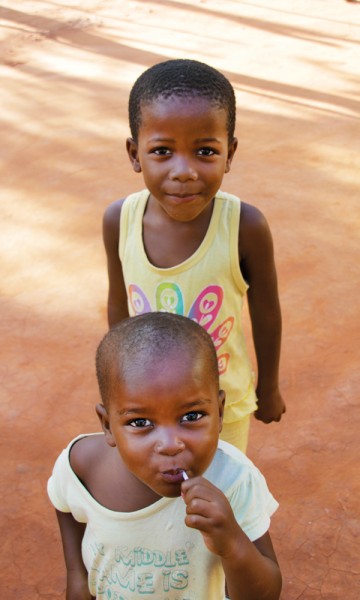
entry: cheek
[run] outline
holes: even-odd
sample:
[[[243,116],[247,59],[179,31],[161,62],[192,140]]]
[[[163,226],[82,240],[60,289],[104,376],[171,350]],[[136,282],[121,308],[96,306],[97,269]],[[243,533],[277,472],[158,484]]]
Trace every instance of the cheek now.
[[[205,168],[200,171],[200,175],[204,181],[206,181],[210,184],[217,185],[219,181],[223,178],[225,171],[226,165],[221,163],[211,167],[212,168]]]
[[[147,166],[144,167],[142,171],[143,179],[145,183],[146,186],[149,187],[152,185],[160,183],[164,178],[167,175],[165,175],[157,168],[147,168]]]
[[[211,429],[206,432],[204,431],[201,436],[196,438],[189,441],[188,447],[194,456],[199,462],[210,463],[215,452],[217,447],[219,431],[219,422],[217,421],[212,423]]]
[[[146,465],[146,458],[150,455],[150,450],[147,443],[145,439],[141,438],[140,436],[122,435],[120,439],[116,443],[118,451],[121,456],[124,463],[130,467],[140,467]]]

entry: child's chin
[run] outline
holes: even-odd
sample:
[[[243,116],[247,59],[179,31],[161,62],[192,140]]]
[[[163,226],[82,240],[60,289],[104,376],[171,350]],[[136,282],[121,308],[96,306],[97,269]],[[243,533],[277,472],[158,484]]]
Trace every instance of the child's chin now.
[[[170,492],[163,495],[164,497],[173,498],[180,497],[181,495],[181,490],[172,491],[174,492]]]
[[[160,490],[161,489],[153,489],[154,492],[159,495],[160,499],[161,497],[170,498],[176,498],[180,496],[181,496],[181,490],[180,486],[163,486],[165,487]]]

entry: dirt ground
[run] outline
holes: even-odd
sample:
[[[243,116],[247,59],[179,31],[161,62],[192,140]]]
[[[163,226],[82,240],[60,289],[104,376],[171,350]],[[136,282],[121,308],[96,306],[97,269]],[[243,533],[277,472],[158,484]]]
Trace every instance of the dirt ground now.
[[[166,58],[187,57],[203,60],[222,70],[231,80],[237,93],[239,151],[222,187],[263,209],[270,223],[274,236],[284,323],[281,379],[288,410],[281,424],[266,426],[253,420],[249,454],[264,473],[280,505],[270,528],[284,577],[283,600],[360,600],[359,362],[360,358],[359,300],[360,280],[359,232],[360,218],[359,178],[360,168],[360,4],[338,0],[250,0],[246,2],[227,0],[77,0],[7,0],[1,3],[1,243],[1,441],[1,597],[19,600],[64,598],[64,566],[55,517],[46,494],[46,482],[58,453],[77,433],[99,430],[93,407],[98,398],[94,372],[94,351],[106,328],[106,270],[101,238],[101,216],[108,203],[142,187],[142,180],[131,171],[124,144],[127,134],[127,96],[134,79],[147,67]]]

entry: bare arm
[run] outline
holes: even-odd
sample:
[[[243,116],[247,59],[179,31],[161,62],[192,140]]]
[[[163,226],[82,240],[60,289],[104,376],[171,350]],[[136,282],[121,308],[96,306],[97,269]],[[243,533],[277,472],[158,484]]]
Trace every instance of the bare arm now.
[[[182,483],[182,494],[187,507],[186,525],[199,530],[208,549],[221,558],[226,580],[228,592],[231,600],[278,600],[280,596],[282,580],[280,571],[268,531],[255,542],[251,542],[236,521],[231,507],[227,499],[221,491],[203,477],[197,477]]]
[[[227,586],[228,593],[231,600],[242,600],[245,598],[251,600],[279,600],[282,584],[282,579],[280,571],[274,551],[269,533],[268,532],[260,538],[252,543],[246,538],[246,546],[243,539],[237,549],[235,548],[234,554],[222,560]],[[246,537],[244,533],[241,534]]]
[[[286,408],[279,389],[279,369],[282,325],[272,238],[270,230],[266,220],[260,211],[254,207],[244,203],[242,207],[239,238],[240,267],[244,277],[249,285],[248,300],[255,351],[257,360],[258,376],[257,384],[258,408],[255,414],[256,418],[266,423],[273,421],[279,421]]]
[[[61,534],[64,555],[67,573],[67,577],[66,600],[93,600],[88,587],[88,575],[82,559],[81,546],[86,525],[75,520],[71,513],[64,513],[56,510],[57,517]]]
[[[106,209],[103,220],[103,238],[107,259],[108,279],[109,283],[107,311],[109,328],[125,318],[129,316],[127,305],[127,296],[124,281],[122,267],[118,252],[119,242],[120,219],[122,200],[113,203]]]

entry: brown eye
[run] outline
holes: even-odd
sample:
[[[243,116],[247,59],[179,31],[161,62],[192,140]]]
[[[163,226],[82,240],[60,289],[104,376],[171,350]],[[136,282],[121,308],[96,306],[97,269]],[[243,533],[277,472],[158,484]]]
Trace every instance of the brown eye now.
[[[171,154],[171,152],[168,148],[164,147],[160,147],[153,150],[153,153],[158,156],[167,156]]]
[[[204,413],[196,411],[194,411],[186,414],[182,419],[183,422],[194,422],[200,420],[204,415]]]
[[[127,424],[130,426],[136,428],[143,428],[148,427],[152,425],[151,421],[149,419],[141,418],[137,418],[139,419],[134,419]]]
[[[211,148],[206,147],[204,148],[199,149],[198,153],[200,156],[204,156],[209,157],[215,155],[215,150]]]

